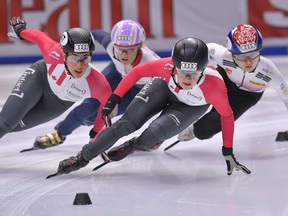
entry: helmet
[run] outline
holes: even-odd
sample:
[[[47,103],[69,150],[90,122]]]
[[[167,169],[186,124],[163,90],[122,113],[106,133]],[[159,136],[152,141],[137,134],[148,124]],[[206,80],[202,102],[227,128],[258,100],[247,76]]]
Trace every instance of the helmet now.
[[[229,51],[234,54],[237,54],[246,53],[258,50],[262,48],[263,40],[261,34],[258,29],[250,25],[242,24],[241,24],[232,29],[229,33],[226,42],[226,46]]]
[[[188,37],[180,40],[174,45],[172,52],[172,60],[176,68],[181,70],[188,71],[198,71],[204,69],[207,65],[209,61],[208,48],[206,44],[201,40],[197,38],[192,37]]]
[[[145,40],[146,36],[144,28],[137,22],[133,20],[122,20],[115,24],[111,32],[111,39],[114,45],[123,46],[135,46],[139,44]]]
[[[73,28],[66,30],[62,35],[60,40],[60,44],[64,52],[67,53],[73,52],[74,53],[82,53],[93,52],[95,49],[95,45],[94,38],[90,31],[86,29],[80,28]]]

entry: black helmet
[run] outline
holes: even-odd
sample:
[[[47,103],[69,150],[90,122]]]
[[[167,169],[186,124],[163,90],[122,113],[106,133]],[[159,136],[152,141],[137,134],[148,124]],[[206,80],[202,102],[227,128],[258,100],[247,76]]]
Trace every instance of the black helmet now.
[[[62,35],[60,40],[60,44],[64,52],[67,53],[73,52],[74,53],[82,53],[93,52],[95,49],[95,45],[94,38],[90,31],[86,29],[80,28],[73,28],[66,30]]]
[[[188,71],[198,71],[204,69],[207,65],[209,61],[208,48],[206,44],[201,40],[197,38],[192,37],[188,37],[180,40],[175,44],[173,49],[172,52],[172,59],[175,66],[177,68],[181,70]]]

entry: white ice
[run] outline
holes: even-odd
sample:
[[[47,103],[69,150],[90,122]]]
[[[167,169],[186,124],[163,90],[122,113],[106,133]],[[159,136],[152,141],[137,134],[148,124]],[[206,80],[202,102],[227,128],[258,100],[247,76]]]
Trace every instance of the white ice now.
[[[68,137],[64,144],[50,149],[24,153],[19,153],[21,149],[31,147],[36,137],[53,131],[54,126],[68,114],[66,113],[52,121],[29,130],[6,135],[0,141],[0,216],[44,216],[89,215],[106,216],[114,215],[121,216],[183,216],[187,215],[220,216],[288,216],[288,142],[275,142],[277,132],[288,130],[288,112],[279,97],[273,89],[268,89],[260,102],[241,117],[236,123],[234,152],[238,161],[246,166],[253,172],[249,175],[234,171],[230,177],[226,173],[226,165],[221,152],[221,133],[206,141],[195,140],[180,143],[166,152],[162,150],[176,140],[176,136],[166,141],[157,151],[149,153],[136,153],[119,162],[111,163],[92,173],[93,168],[102,162],[102,158],[95,158],[85,168],[67,175],[58,176],[48,179],[44,179],[56,171],[60,161],[77,153],[88,140],[88,133],[91,127],[81,127]],[[28,65],[0,65],[0,106],[2,107],[11,90],[18,78]],[[270,57],[285,76],[288,82],[287,57]],[[89,193],[92,205],[73,205],[76,193]],[[142,130],[119,140],[116,145],[121,144],[125,140],[140,133]],[[96,62],[99,67],[102,68],[107,64]]]

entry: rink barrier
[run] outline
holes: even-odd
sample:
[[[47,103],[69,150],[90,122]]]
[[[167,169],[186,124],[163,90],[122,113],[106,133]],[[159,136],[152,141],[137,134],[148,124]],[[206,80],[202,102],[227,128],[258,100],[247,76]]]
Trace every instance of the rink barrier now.
[[[24,56],[3,57],[0,57],[0,64],[14,64],[31,63],[35,62],[43,57],[38,55],[36,56],[28,56],[22,57]],[[265,56],[286,55],[288,54],[288,48],[287,46],[283,46],[281,47],[266,47],[261,50],[261,55]],[[105,53],[97,53],[92,56],[92,61],[106,61],[110,60],[110,57]],[[168,57],[171,55],[171,51],[166,51],[158,52],[156,51],[157,54],[161,57]]]

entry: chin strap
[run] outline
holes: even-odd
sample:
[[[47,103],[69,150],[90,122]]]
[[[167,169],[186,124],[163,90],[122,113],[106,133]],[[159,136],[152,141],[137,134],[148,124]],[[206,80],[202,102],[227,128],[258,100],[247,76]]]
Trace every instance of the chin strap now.
[[[176,68],[175,66],[174,66],[171,72],[171,75],[173,80],[175,84],[179,89],[183,89],[176,81],[174,72]]]
[[[201,72],[200,76],[197,81],[196,83],[198,84],[203,76],[203,73],[205,69],[204,68]]]

